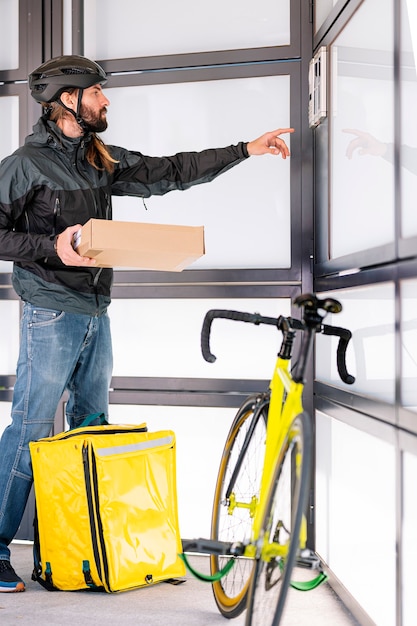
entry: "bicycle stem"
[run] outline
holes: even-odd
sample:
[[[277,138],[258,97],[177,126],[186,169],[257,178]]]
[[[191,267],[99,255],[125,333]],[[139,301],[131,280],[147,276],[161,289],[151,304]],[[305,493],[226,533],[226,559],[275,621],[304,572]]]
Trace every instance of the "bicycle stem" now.
[[[312,350],[316,328],[308,326],[305,330],[305,334],[303,335],[302,340],[305,346],[305,349],[301,349],[299,356],[299,359],[295,367],[293,374],[293,380],[297,383],[305,383],[305,378],[304,378],[308,360],[310,356]]]

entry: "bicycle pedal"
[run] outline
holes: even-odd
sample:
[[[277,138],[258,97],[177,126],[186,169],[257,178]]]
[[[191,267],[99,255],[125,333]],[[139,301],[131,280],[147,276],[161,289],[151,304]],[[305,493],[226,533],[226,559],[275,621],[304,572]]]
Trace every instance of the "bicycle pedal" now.
[[[219,555],[240,556],[244,553],[245,547],[243,543],[239,542],[231,543],[208,539],[199,538],[194,540],[184,539],[182,540],[183,552],[194,552],[206,554]]]
[[[296,563],[296,567],[300,567],[310,569],[314,569],[321,570],[321,562],[319,558],[313,551],[307,549],[301,551],[297,558]]]

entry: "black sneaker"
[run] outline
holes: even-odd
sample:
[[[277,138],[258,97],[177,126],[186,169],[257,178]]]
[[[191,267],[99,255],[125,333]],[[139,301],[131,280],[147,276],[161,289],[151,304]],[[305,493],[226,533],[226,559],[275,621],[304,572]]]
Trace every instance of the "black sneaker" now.
[[[0,560],[0,592],[18,592],[25,591],[25,585],[23,581],[18,577],[14,570],[9,561],[5,560]]]

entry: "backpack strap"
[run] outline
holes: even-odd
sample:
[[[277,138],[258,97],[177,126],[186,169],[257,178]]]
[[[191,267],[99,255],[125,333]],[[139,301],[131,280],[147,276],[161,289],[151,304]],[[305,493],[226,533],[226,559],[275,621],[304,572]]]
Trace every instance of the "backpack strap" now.
[[[109,423],[106,419],[106,415],[102,412],[97,412],[99,413],[95,413],[87,415],[82,422],[77,428],[82,428],[90,425],[95,421],[97,421],[97,425],[108,425]]]

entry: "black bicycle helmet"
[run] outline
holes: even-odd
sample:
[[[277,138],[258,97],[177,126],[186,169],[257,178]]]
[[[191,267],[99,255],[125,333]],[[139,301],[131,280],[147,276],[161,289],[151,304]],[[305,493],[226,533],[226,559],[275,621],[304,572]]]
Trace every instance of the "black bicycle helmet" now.
[[[58,100],[62,92],[71,87],[75,88],[84,89],[92,86],[96,84],[104,84],[107,80],[106,74],[101,66],[94,62],[82,56],[74,55],[67,55],[54,58],[44,63],[32,72],[29,76],[29,87],[33,98],[40,103],[45,103],[54,102]]]

